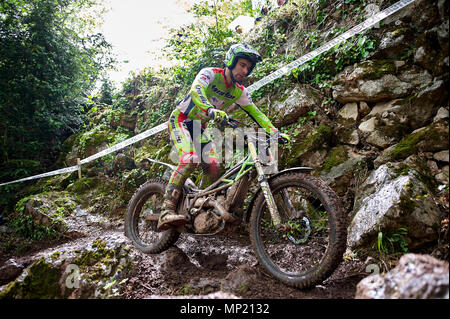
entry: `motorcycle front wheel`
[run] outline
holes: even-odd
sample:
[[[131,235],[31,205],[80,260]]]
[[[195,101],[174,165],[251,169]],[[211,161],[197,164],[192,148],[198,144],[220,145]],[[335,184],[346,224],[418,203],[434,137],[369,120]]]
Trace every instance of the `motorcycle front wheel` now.
[[[257,194],[252,210],[250,222],[250,232],[252,244],[260,264],[273,276],[288,285],[298,288],[307,288],[320,283],[330,276],[340,263],[346,247],[346,218],[340,200],[333,190],[323,181],[311,175],[298,172],[287,172],[272,179],[269,184],[282,222],[289,225],[290,230],[286,232],[277,231],[274,226],[263,193]]]

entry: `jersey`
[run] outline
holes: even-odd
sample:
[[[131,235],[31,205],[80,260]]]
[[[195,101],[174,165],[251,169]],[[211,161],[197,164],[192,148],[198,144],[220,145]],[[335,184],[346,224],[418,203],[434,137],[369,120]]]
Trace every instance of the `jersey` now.
[[[208,109],[212,107],[222,110],[235,103],[252,118],[254,122],[264,129],[267,133],[271,134],[277,131],[266,115],[261,112],[252,101],[250,96],[246,88],[238,83],[232,84],[227,83],[225,76],[225,70],[218,68],[204,68],[199,73],[194,80],[189,95],[176,106],[189,120],[199,120],[204,123],[210,120],[206,114]]]

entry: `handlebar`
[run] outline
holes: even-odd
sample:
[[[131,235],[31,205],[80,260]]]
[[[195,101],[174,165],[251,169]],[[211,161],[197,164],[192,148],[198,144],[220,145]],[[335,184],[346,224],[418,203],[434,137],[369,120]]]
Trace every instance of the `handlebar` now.
[[[283,144],[281,141],[279,131],[274,134],[270,134],[266,132],[265,133],[265,137],[263,138],[259,138],[256,133],[254,134],[247,134],[250,132],[245,132],[243,128],[251,128],[253,127],[243,125],[241,122],[229,116],[226,124],[231,127],[238,130],[239,131],[245,136],[249,137],[253,140],[261,142],[269,143],[276,140],[279,143]]]

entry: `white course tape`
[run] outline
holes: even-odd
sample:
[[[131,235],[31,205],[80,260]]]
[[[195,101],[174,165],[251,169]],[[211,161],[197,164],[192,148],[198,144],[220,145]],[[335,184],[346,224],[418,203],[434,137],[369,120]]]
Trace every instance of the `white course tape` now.
[[[36,179],[57,175],[67,173],[75,171],[79,169],[79,165],[75,165],[77,166],[73,166],[57,170],[41,174],[29,177],[24,178],[17,180],[5,183],[0,184],[0,186],[21,182]]]
[[[110,148],[106,149],[87,158],[80,161],[80,165],[90,162],[96,159],[106,155],[114,152],[127,146],[137,142],[150,136],[155,134],[168,128],[168,126],[167,122],[165,122],[133,137],[117,144]]]
[[[246,88],[251,93],[271,82],[290,72],[294,69],[305,63],[342,42],[359,33],[368,29],[382,20],[398,11],[416,0],[401,0],[382,11],[380,11],[363,22],[318,48],[265,77]],[[167,129],[167,121],[144,132],[93,155],[80,161],[80,164],[66,168],[53,171],[1,184],[0,187],[6,185],[30,180],[62,174],[72,172],[78,170],[80,166],[106,155],[114,152],[164,130]]]

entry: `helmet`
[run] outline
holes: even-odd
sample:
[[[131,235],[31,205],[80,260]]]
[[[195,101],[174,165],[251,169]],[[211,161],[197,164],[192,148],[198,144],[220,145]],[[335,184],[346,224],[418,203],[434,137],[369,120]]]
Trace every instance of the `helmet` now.
[[[226,67],[227,67],[231,70],[234,68],[237,62],[238,58],[244,58],[250,61],[252,64],[248,72],[247,77],[251,73],[253,69],[257,62],[261,62],[262,58],[254,48],[247,44],[236,44],[232,45],[226,54],[224,62]]]

